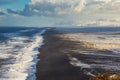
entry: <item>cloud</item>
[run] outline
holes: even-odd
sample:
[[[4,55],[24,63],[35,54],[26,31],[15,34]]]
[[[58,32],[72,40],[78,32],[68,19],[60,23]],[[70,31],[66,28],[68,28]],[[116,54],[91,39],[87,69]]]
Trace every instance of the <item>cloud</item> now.
[[[0,9],[0,16],[2,16],[6,15],[6,10],[4,9]]]
[[[1,12],[0,11],[0,16],[3,15],[5,15],[5,13]]]
[[[120,21],[110,20],[111,21],[104,20],[106,21],[93,21],[87,22],[83,24],[79,23],[81,24],[75,24],[78,26],[120,26]]]
[[[12,13],[13,15],[13,13],[25,16],[32,16],[36,15],[41,16],[50,16],[55,17],[55,16],[59,17],[64,16],[72,16],[76,15],[77,16],[81,14],[81,11],[84,15],[84,13],[87,14],[91,15],[93,12],[98,13],[103,13],[107,14],[105,13],[115,12],[117,13],[120,8],[119,7],[120,4],[116,4],[118,5],[116,6],[115,2],[119,3],[118,0],[73,0],[75,1],[67,0],[31,0],[31,3],[30,1],[27,5],[26,3],[24,10],[23,8],[23,11],[14,11],[9,9],[8,12],[8,13]]]
[[[20,11],[20,10],[7,9],[4,11],[0,11],[0,15],[4,15],[6,14],[10,16],[11,15],[13,16],[10,18],[14,20],[12,21],[17,21],[20,23],[15,23],[15,25],[19,24],[20,26],[23,22],[26,25],[42,25],[40,24],[47,25],[66,25],[76,25],[87,24],[95,23],[93,24],[100,22],[100,23],[107,22],[107,23],[110,22],[117,19],[119,23],[120,19],[119,15],[120,11],[120,0],[30,0],[32,1],[25,5],[24,9]],[[32,18],[36,16],[37,15],[38,19],[34,18],[34,21]],[[10,0],[10,1],[14,1],[15,0]],[[9,0],[5,0],[7,1],[9,2]],[[0,1],[5,1],[3,0],[2,0]],[[12,23],[10,20],[9,23],[11,22]],[[113,20],[111,21],[109,20]],[[22,21],[19,21],[20,20]],[[103,21],[100,21],[101,20]]]
[[[74,13],[80,13],[84,7],[85,3],[86,5],[86,0],[76,0],[72,1],[68,0],[31,0],[31,2],[25,6],[24,10],[19,14],[21,14],[27,16],[37,15],[44,16],[57,16],[66,15]]]
[[[56,26],[60,26],[58,25],[63,26],[70,26],[68,25],[74,26],[75,24],[75,22],[73,21],[68,21],[70,20],[66,21],[61,21],[54,24]]]
[[[19,14],[19,12],[17,11],[15,11],[11,9],[7,9],[6,11],[11,14]]]

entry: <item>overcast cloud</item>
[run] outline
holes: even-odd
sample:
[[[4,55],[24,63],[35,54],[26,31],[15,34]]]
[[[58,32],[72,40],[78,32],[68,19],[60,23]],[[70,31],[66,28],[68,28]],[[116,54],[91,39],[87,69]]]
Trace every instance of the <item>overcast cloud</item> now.
[[[44,19],[41,21],[45,21],[46,22],[46,26],[47,25],[51,24],[48,22],[51,22],[53,26],[54,25],[80,25],[84,23],[88,23],[89,25],[89,21],[91,23],[96,22],[103,21],[108,23],[108,21],[117,21],[119,24],[120,18],[120,0],[30,0],[32,1],[27,4],[26,4],[23,10],[17,10],[17,11],[13,9],[9,9],[9,8],[5,10],[5,12],[0,11],[0,15],[3,15],[8,14],[13,16],[17,15],[20,18],[21,15],[21,18],[26,17],[26,21],[27,19],[27,18],[35,16],[39,17],[40,18],[36,20],[39,20]],[[15,0],[0,0],[1,3],[6,3]],[[49,19],[56,20],[55,22],[48,21],[51,20]],[[34,19],[35,21],[35,18]]]

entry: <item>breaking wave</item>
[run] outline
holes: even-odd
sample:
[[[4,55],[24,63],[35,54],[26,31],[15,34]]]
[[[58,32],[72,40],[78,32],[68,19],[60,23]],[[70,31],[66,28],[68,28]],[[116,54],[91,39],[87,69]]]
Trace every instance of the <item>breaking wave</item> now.
[[[43,37],[41,35],[47,30],[45,29],[39,29],[39,31],[38,31],[34,29],[27,29],[29,30],[25,29],[27,30],[21,30],[17,32],[9,33],[1,33],[1,34],[8,39],[5,40],[0,42],[0,62],[1,60],[0,65],[0,80],[26,80],[26,79],[30,80],[34,80],[36,79],[35,75],[36,71],[36,64],[38,60],[37,55],[39,52],[38,53],[38,49],[43,43]],[[24,35],[23,37],[24,32],[25,34],[26,32],[30,34],[32,36],[28,36]],[[31,32],[34,31],[34,34],[28,32]]]

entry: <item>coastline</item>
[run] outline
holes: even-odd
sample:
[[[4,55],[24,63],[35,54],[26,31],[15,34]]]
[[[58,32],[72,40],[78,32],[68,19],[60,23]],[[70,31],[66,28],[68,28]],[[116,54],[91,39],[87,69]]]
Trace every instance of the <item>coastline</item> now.
[[[37,63],[37,70],[36,74],[37,78],[36,80],[88,80],[92,77],[99,74],[112,72],[113,73],[118,73],[120,72],[118,63],[119,63],[120,58],[113,55],[115,55],[112,51],[106,50],[99,50],[92,48],[91,48],[84,46],[84,44],[78,40],[79,41],[70,40],[67,35],[65,37],[66,33],[59,33],[58,30],[50,29],[44,35],[44,44],[39,50],[40,54],[38,54],[38,58],[41,60]],[[116,66],[116,68],[113,67]]]
[[[90,76],[86,75],[85,76],[82,71],[81,73],[79,67],[75,67],[73,66],[69,63],[70,61],[68,57],[68,53],[70,49],[74,48],[74,44],[75,45],[77,44],[72,41],[67,40],[60,38],[59,34],[53,30],[51,30],[47,32],[49,33],[49,34],[46,33],[44,36],[44,44],[39,50],[40,54],[38,56],[40,60],[37,64],[37,70],[36,74],[37,78],[36,80],[79,80],[81,79],[88,80]],[[53,32],[51,33],[48,32]],[[72,55],[72,52],[71,53]]]

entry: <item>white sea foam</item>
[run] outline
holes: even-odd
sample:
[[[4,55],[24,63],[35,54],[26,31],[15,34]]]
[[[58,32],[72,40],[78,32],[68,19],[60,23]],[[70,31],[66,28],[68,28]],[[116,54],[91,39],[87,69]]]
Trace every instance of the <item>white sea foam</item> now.
[[[0,59],[9,59],[9,61],[6,61],[5,64],[0,67],[0,80],[27,80],[25,79],[30,80],[34,80],[36,79],[35,75],[36,71],[36,64],[38,60],[37,55],[39,52],[38,53],[38,49],[43,43],[43,37],[40,35],[42,34],[47,30],[45,29],[40,32],[41,33],[36,33],[33,38],[24,37],[22,36],[18,36],[18,33],[14,34],[13,33],[9,35],[7,33],[3,35],[5,35],[5,36],[10,38],[10,40],[5,41],[7,42],[0,43],[0,55],[3,55],[1,56],[0,57]],[[31,42],[26,42],[24,41],[28,40]],[[11,36],[13,37],[10,37]]]
[[[72,65],[76,67],[80,67],[81,70],[85,68],[92,68],[91,64],[89,64],[82,62],[76,58],[69,55],[70,63]],[[94,74],[93,75],[91,71],[84,70],[84,74],[92,76],[96,76]]]
[[[88,64],[86,64],[77,59],[77,58],[69,56],[70,61],[70,65],[71,64],[74,66],[84,68],[89,68],[92,67]]]

